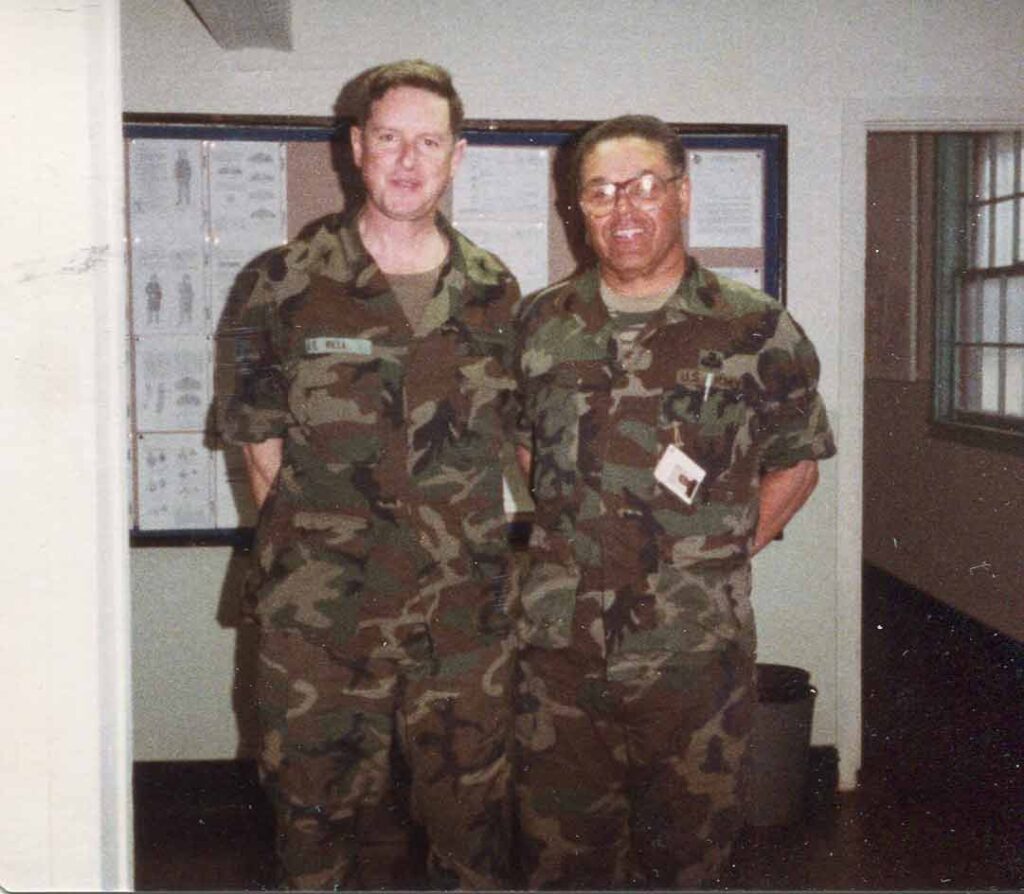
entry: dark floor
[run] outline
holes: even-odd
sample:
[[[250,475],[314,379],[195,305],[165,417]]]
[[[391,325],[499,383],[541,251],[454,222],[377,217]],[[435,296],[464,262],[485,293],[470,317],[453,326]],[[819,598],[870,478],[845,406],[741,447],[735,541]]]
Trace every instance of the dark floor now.
[[[1024,646],[990,631],[873,568],[866,568],[864,611],[864,761],[858,791],[839,795],[830,790],[835,768],[828,749],[814,749],[807,809],[802,820],[787,827],[748,829],[737,845],[735,871],[727,887],[744,890],[1022,890],[1024,881]],[[136,768],[136,889],[141,890],[257,890],[269,887],[272,876],[272,822],[250,764],[249,763],[139,764]]]

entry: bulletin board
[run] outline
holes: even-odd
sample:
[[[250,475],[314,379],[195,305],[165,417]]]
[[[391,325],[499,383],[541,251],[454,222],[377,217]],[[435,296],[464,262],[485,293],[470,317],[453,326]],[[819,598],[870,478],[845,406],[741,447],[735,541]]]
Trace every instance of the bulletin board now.
[[[133,115],[124,116],[129,293],[127,350],[131,377],[129,414],[129,514],[133,544],[248,543],[255,518],[239,450],[225,449],[216,432],[214,403],[218,324],[236,275],[257,256],[295,236],[309,222],[358,200],[359,181],[348,154],[347,127],[337,128],[331,119]],[[595,121],[471,121],[463,129],[468,145],[460,170],[441,208],[458,229],[504,259],[527,293],[573,273],[590,259],[569,184],[572,143]],[[689,251],[715,272],[750,284],[785,302],[786,127],[763,125],[674,124],[686,151],[693,200],[686,234]]]

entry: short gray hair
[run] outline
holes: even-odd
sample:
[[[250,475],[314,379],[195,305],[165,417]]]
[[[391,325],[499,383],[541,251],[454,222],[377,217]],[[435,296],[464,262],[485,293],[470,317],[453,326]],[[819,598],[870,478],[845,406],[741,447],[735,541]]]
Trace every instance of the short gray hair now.
[[[577,144],[574,155],[573,169],[576,191],[581,186],[580,177],[583,165],[588,155],[601,143],[609,140],[633,137],[645,140],[660,146],[663,150],[675,173],[680,176],[686,172],[686,155],[678,134],[660,119],[650,115],[624,115],[607,120],[592,127],[586,131]]]

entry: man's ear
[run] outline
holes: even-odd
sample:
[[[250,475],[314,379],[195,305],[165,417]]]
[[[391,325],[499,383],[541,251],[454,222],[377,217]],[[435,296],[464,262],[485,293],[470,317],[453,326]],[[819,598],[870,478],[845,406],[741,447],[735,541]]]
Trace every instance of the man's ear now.
[[[677,193],[680,201],[681,213],[684,218],[689,216],[691,201],[691,192],[689,176],[684,174],[676,183]]]
[[[361,168],[361,163],[363,147],[362,142],[362,131],[360,127],[353,125],[350,129],[350,139],[354,162],[356,166]]]
[[[454,177],[457,170],[463,158],[467,145],[467,140],[461,137],[456,143],[454,147],[450,167],[450,177]]]

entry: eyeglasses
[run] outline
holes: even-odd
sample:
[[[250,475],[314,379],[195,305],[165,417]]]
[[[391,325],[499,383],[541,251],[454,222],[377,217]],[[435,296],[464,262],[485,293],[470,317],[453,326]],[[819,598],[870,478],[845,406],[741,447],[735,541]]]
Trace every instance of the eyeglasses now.
[[[645,211],[656,210],[664,200],[668,192],[668,184],[682,178],[682,174],[665,178],[651,172],[647,172],[637,177],[622,182],[604,182],[587,185],[581,190],[579,202],[584,211],[595,218],[609,214],[615,206],[620,191],[624,193],[633,205]]]

